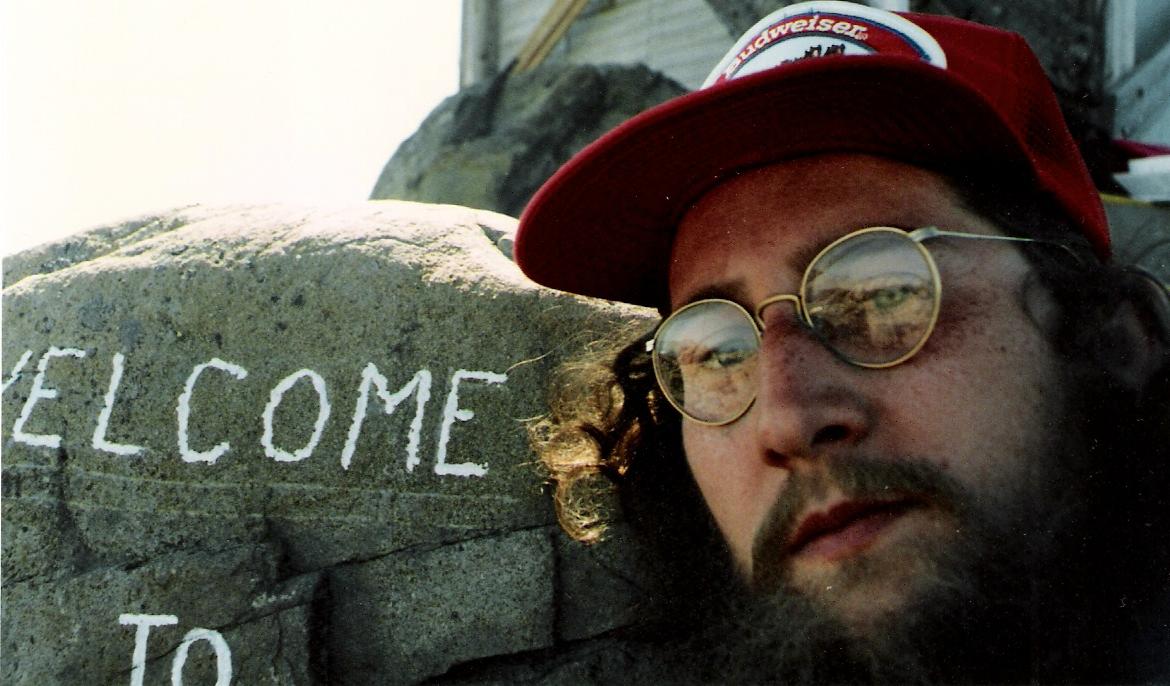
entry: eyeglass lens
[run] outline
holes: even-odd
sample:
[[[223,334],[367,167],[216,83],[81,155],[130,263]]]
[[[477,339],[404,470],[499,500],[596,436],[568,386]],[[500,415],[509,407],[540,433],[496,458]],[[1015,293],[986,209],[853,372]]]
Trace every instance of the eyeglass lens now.
[[[684,414],[700,422],[719,423],[740,416],[753,401],[759,345],[759,333],[750,315],[737,305],[728,301],[709,300],[698,302],[676,313],[659,332],[654,347],[655,366],[660,385],[671,402]]]
[[[881,366],[893,364],[916,351],[933,324],[936,298],[935,281],[931,265],[919,245],[904,234],[890,231],[876,231],[856,235],[833,246],[811,265],[804,284],[804,300],[809,324],[824,342],[847,361],[866,366]]]
[[[856,232],[829,247],[808,267],[802,287],[805,322],[824,344],[848,362],[869,367],[893,366],[911,356],[922,346],[933,327],[937,311],[938,293],[936,272],[924,250],[905,233],[895,229]],[[711,424],[729,423],[744,413],[756,397],[760,335],[753,317],[739,305],[727,300],[704,300],[679,309],[660,327],[654,342],[654,364],[661,388],[673,405],[693,420]]]

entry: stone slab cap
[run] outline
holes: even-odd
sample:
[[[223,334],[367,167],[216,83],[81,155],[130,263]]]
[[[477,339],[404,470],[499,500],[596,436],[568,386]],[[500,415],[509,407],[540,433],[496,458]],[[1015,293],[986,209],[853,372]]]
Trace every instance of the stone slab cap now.
[[[1051,196],[1085,234],[1102,260],[1110,256],[1109,230],[1100,199],[1063,118],[1048,79],[1028,44],[1017,34],[953,18],[910,13],[898,14],[845,2],[807,2],[789,6],[765,17],[742,36],[714,69],[702,89],[667,102],[625,122],[571,159],[536,194],[521,217],[515,249],[516,262],[531,279],[556,289],[654,307],[666,301],[667,269],[674,227],[697,198],[724,179],[746,169],[811,154],[849,152],[879,155],[939,170],[987,169]]]

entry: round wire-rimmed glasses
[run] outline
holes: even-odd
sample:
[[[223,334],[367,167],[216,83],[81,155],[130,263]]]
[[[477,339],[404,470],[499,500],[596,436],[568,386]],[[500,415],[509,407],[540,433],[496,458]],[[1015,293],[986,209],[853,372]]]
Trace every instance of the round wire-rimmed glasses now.
[[[805,269],[798,294],[775,294],[760,301],[751,314],[739,303],[723,299],[704,299],[682,306],[661,323],[649,345],[658,384],[667,400],[688,419],[705,425],[724,425],[735,421],[748,411],[756,398],[758,361],[764,325],[763,310],[780,303],[792,303],[798,319],[823,344],[844,361],[863,368],[887,368],[906,362],[922,349],[936,326],[943,289],[935,260],[922,243],[929,239],[942,237],[1065,245],[1047,240],[946,231],[932,226],[908,231],[882,226],[860,229],[835,240],[816,255]]]

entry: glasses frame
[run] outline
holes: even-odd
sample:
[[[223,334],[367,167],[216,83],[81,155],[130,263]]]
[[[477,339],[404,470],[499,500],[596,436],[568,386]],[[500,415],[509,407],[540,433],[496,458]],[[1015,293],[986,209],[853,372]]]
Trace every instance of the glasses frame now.
[[[1064,248],[1076,257],[1075,253],[1069,245],[1057,241],[1011,236],[978,234],[945,230],[932,226],[907,231],[898,227],[876,226],[857,230],[841,236],[820,250],[805,268],[798,293],[769,295],[759,302],[751,313],[742,305],[734,301],[721,298],[709,298],[689,303],[670,314],[656,329],[654,338],[647,342],[647,351],[651,353],[657,384],[666,400],[683,416],[689,420],[705,426],[723,426],[735,422],[750,410],[759,393],[754,393],[741,410],[729,419],[721,421],[702,420],[686,412],[672,396],[664,380],[656,342],[661,332],[679,315],[695,307],[715,302],[728,304],[740,311],[752,323],[757,346],[757,355],[762,348],[762,335],[766,329],[762,316],[764,309],[779,302],[789,302],[793,304],[798,320],[812,333],[814,338],[841,360],[851,365],[868,369],[884,369],[899,365],[912,358],[923,348],[935,329],[941,307],[942,284],[936,261],[923,244],[927,240],[935,238],[957,238],[1007,242],[1049,244]],[[875,233],[892,234],[909,240],[920,253],[928,267],[934,291],[931,316],[926,331],[911,349],[893,361],[874,363],[857,362],[848,358],[826,342],[813,326],[810,312],[806,304],[806,293],[813,266],[825,255],[843,243],[861,236]]]

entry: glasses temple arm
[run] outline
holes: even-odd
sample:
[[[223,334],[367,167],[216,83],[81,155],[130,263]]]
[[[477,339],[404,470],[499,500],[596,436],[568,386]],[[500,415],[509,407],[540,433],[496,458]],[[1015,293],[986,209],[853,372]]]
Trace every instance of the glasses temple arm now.
[[[1043,239],[1009,236],[977,234],[944,230],[937,227],[924,227],[912,231],[908,234],[913,241],[920,242],[936,237],[957,238],[963,238],[981,240],[1044,244],[1060,247],[1078,262],[1082,259],[1068,244],[1058,241]]]

